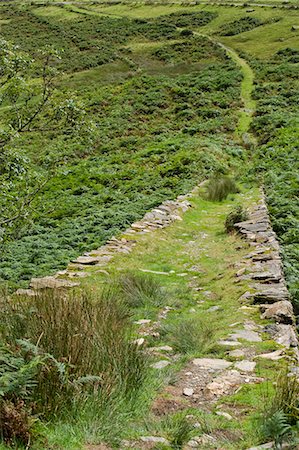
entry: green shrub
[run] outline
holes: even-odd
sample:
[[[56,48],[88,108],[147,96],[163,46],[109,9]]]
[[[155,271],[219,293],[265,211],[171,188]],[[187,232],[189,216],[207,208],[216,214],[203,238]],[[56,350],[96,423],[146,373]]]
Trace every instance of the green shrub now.
[[[239,193],[239,190],[236,184],[233,180],[228,177],[214,177],[209,180],[206,186],[206,198],[210,201],[217,201],[221,202],[227,198],[229,194]]]
[[[226,24],[220,28],[219,33],[222,36],[233,36],[244,32],[249,31],[266,23],[267,23],[255,17],[246,16],[232,22],[230,22]]]
[[[240,205],[236,205],[230,212],[227,216],[225,222],[225,229],[227,233],[229,233],[235,230],[235,224],[244,221],[248,219],[248,214],[246,210]]]

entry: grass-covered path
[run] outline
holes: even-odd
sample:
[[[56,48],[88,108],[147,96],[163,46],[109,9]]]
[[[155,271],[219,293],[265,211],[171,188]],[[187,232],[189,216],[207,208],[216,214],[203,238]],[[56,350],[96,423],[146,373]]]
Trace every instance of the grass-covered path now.
[[[240,95],[244,106],[240,112],[240,116],[237,128],[236,129],[236,135],[241,137],[244,133],[248,133],[252,119],[254,113],[256,109],[256,103],[252,96],[254,88],[254,73],[252,69],[248,63],[244,58],[240,57],[238,53],[233,49],[225,45],[221,42],[214,39],[207,35],[197,32],[193,33],[198,36],[203,36],[207,38],[212,42],[218,45],[223,48],[229,57],[237,64],[240,69],[242,73],[243,79],[241,83],[241,90]]]
[[[135,449],[159,448],[170,449],[183,428],[187,428],[186,434],[179,436],[183,444],[196,439],[200,448],[245,449],[258,442],[258,436],[249,428],[253,417],[261,408],[260,396],[267,395],[268,383],[274,379],[281,364],[258,356],[278,350],[279,346],[263,333],[258,308],[242,304],[238,298],[248,290],[247,280],[239,280],[236,274],[242,267],[242,259],[251,249],[249,244],[236,235],[225,234],[224,223],[227,214],[233,206],[240,203],[249,207],[258,200],[258,191],[251,188],[221,203],[205,201],[198,193],[191,198],[192,208],[182,215],[182,219],[163,229],[151,233],[123,234],[124,238],[134,240],[135,246],[131,254],[117,254],[105,268],[105,272],[90,267],[90,275],[81,282],[88,289],[129,273],[137,277],[146,274],[163,289],[163,297],[157,304],[152,297],[145,298],[132,309],[133,320],[136,325],[136,338],[145,352],[150,354],[152,367],[143,403],[138,403],[134,412],[126,411],[126,404],[116,420],[121,420],[126,416],[126,424],[120,435],[116,428],[106,424],[108,435],[92,436],[91,443],[108,442],[120,438],[126,441],[126,448]],[[153,436],[162,446],[147,447]],[[231,341],[231,334],[239,331],[239,341]],[[123,448],[121,442],[113,448]],[[192,425],[201,423],[200,429]],[[205,438],[210,442],[205,445]],[[219,369],[213,366],[219,364]]]
[[[237,134],[241,135],[248,132],[252,119],[254,113],[256,108],[256,101],[252,98],[252,94],[254,87],[254,73],[252,69],[248,63],[245,59],[240,57],[236,51],[230,48],[219,42],[219,45],[224,48],[227,53],[232,59],[240,68],[242,72],[243,78],[241,85],[241,97],[244,104],[244,109],[241,110],[240,115],[238,126],[236,130]]]

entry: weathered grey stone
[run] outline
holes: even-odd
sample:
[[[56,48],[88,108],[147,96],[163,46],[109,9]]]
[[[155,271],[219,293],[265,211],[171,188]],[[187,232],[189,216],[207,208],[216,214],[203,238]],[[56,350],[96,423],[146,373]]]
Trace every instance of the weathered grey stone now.
[[[264,271],[262,272],[251,273],[250,276],[253,280],[261,281],[266,283],[273,282],[271,283],[276,282],[278,283],[281,279],[282,278],[282,274],[280,272],[278,273]]]
[[[270,443],[263,444],[261,445],[262,446],[252,447],[247,450],[262,450],[273,449],[274,447],[274,442],[270,442]]]
[[[167,445],[169,445],[169,441],[168,440],[162,437],[150,436],[143,436],[139,439],[143,442],[154,443],[161,443]]]
[[[269,222],[265,220],[266,221],[259,222],[255,222],[252,220],[247,220],[249,221],[242,222],[235,224],[235,228],[236,228],[242,233],[246,234],[247,232],[251,233],[264,232],[268,230],[269,228]]]
[[[102,258],[95,256],[79,256],[77,259],[70,261],[75,264],[88,265],[93,265],[97,264],[100,260]]]
[[[35,289],[33,290],[44,289],[51,289],[70,288],[78,286],[79,286],[79,283],[64,279],[58,278],[53,277],[55,276],[46,276],[48,277],[38,278],[32,278],[30,284],[30,288]]]
[[[223,359],[211,358],[197,358],[193,360],[193,364],[200,367],[204,369],[218,370],[222,370],[226,369],[232,365],[232,362]]]
[[[233,350],[228,353],[229,356],[233,358],[243,358],[245,354],[243,350],[239,349],[235,349],[237,350]]]
[[[139,325],[143,325],[151,323],[151,320],[149,319],[141,319],[139,320],[134,322],[134,323]]]
[[[262,340],[260,336],[256,331],[246,330],[236,330],[231,336],[232,339],[243,339],[249,342],[261,342]]]
[[[296,332],[293,327],[292,325],[278,324],[270,324],[272,325],[267,325],[264,329],[265,332],[269,334],[277,343],[287,347],[285,348],[296,347],[298,346],[298,340]]]
[[[241,384],[245,382],[244,376],[240,374],[237,370],[230,370],[225,372],[216,378],[214,378],[212,382],[207,384],[206,389],[205,387],[206,394],[212,397],[219,397],[227,394],[233,391],[238,388]]]
[[[284,357],[283,356],[284,351],[281,349],[268,353],[257,355],[256,354],[255,359],[261,358],[264,359],[268,359],[274,361],[278,360]]]
[[[248,361],[249,360],[244,360],[235,363],[235,367],[242,372],[253,372],[255,368],[256,364],[256,362]]]
[[[221,340],[217,342],[219,343],[217,344],[224,346],[231,347],[235,347],[243,345],[239,342],[234,340]]]
[[[222,308],[218,305],[216,305],[211,307],[206,311],[209,312],[214,312],[219,310]]]
[[[256,284],[251,286],[257,290],[253,295],[254,303],[273,303],[284,300],[288,300],[290,296],[288,291],[286,287],[283,283],[277,283],[270,286],[260,284]]]
[[[278,322],[286,324],[292,324],[294,321],[294,314],[293,307],[290,301],[284,300],[285,301],[280,301],[270,305],[260,305],[260,309],[263,313],[261,317],[263,319],[272,319]]]
[[[192,397],[194,393],[194,389],[192,388],[184,388],[183,391],[183,395],[188,397]]]
[[[161,370],[162,369],[166,367],[170,364],[170,362],[166,360],[163,360],[159,361],[151,365],[152,368]]]

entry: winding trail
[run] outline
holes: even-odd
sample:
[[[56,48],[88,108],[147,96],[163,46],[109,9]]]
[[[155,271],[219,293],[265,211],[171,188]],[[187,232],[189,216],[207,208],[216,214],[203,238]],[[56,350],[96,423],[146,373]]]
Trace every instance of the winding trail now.
[[[236,51],[224,45],[220,42],[217,42],[219,46],[221,46],[231,58],[240,68],[242,72],[243,78],[241,85],[241,97],[245,107],[241,110],[240,115],[238,126],[236,130],[236,134],[241,135],[248,132],[249,130],[253,115],[256,109],[256,101],[252,98],[252,94],[254,87],[254,73],[252,69],[245,59],[241,58]]]
[[[193,32],[194,35],[204,37],[220,47],[225,50],[226,54],[238,65],[242,73],[243,77],[241,84],[241,90],[240,94],[244,105],[240,112],[240,116],[238,125],[235,132],[238,137],[242,137],[246,134],[249,134],[249,130],[253,115],[256,109],[256,102],[252,97],[252,93],[254,89],[254,73],[252,69],[246,60],[240,57],[238,53],[233,49],[225,45],[221,42],[213,39],[209,36],[198,32]],[[254,142],[254,137],[250,135],[249,141]]]

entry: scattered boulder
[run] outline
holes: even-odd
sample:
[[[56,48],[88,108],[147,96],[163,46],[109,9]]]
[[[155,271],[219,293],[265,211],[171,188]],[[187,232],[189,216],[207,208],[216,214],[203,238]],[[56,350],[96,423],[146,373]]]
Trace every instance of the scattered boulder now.
[[[245,354],[245,352],[244,351],[240,349],[235,349],[237,350],[233,350],[228,353],[229,356],[233,358],[243,358]]]
[[[257,355],[256,354],[255,359],[259,358],[268,359],[274,361],[278,360],[284,357],[283,356],[284,351],[281,349],[280,349],[269,353],[268,353]]]

